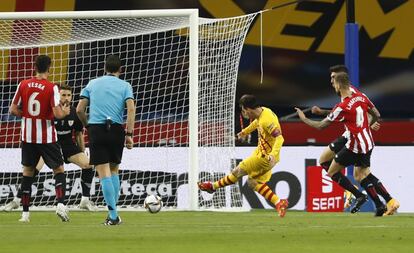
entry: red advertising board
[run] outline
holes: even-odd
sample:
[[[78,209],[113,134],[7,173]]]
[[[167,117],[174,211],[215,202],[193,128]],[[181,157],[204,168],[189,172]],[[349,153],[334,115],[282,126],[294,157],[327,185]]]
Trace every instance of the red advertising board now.
[[[344,205],[344,190],[328,176],[326,171],[322,167],[318,166],[310,166],[306,168],[306,204],[308,212],[342,212]]]

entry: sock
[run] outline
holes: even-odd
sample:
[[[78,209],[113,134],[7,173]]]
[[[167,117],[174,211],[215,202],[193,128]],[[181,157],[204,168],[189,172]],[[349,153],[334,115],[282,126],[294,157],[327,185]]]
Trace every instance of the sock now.
[[[258,183],[255,188],[254,190],[260,194],[267,200],[270,201],[274,206],[278,202],[279,198],[276,194],[274,194],[272,190],[267,186],[267,184]]]
[[[22,187],[21,184],[16,195],[17,198],[21,199],[22,197]],[[39,173],[39,172],[36,168],[34,171],[33,180]],[[34,179],[32,182],[33,184]]]
[[[21,195],[22,200],[23,212],[28,212],[29,210],[30,201],[31,195],[31,188],[33,181],[33,177],[23,176],[22,182],[21,185],[22,197]]]
[[[213,188],[216,189],[224,187],[228,185],[230,185],[236,183],[238,180],[238,178],[231,173],[230,174],[213,183]]]
[[[113,220],[115,220],[118,216],[116,208],[115,196],[114,189],[111,177],[105,177],[101,179],[101,182],[102,190],[104,197],[105,201],[108,207],[109,213],[109,218]]]
[[[374,185],[375,189],[379,195],[383,197],[386,202],[388,203],[392,198],[386,189],[383,185],[379,180],[377,177],[375,177],[371,172],[366,178]]]
[[[370,197],[374,202],[376,207],[377,208],[381,207],[383,204],[379,198],[374,186],[366,176],[360,183],[361,185],[366,191]]]
[[[330,165],[332,161],[333,160],[325,162],[324,162],[320,164],[321,166],[321,168],[322,166],[324,170],[327,171],[329,170]]]
[[[358,198],[364,195],[350,182],[350,181],[347,177],[340,172],[337,172],[331,177],[333,181],[334,181],[340,185],[341,187],[350,192],[357,198]]]
[[[119,199],[120,193],[119,194],[120,188],[120,181],[119,174],[112,174],[112,176],[111,177],[114,190],[115,198],[115,204],[117,204]]]
[[[66,187],[66,178],[65,173],[59,173],[54,176],[55,182],[55,189],[57,202],[60,203],[64,204],[65,199]]]
[[[22,193],[23,195],[22,190],[22,189],[21,184],[16,195],[16,197],[21,199],[22,197]]]
[[[87,169],[82,169],[81,174],[81,180],[82,192],[82,196],[86,197],[90,197],[90,189],[94,174],[94,173],[91,167]]]

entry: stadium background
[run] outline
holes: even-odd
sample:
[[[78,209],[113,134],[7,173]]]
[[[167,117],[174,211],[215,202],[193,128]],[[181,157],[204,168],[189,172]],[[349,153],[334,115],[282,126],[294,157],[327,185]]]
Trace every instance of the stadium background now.
[[[16,224],[20,212],[6,213],[0,212],[0,227],[5,233],[0,233],[1,252],[48,252],[52,248],[62,249],[66,252],[101,252],[109,250],[119,252],[209,252],[213,249],[226,248],[226,252],[274,251],[283,252],[351,252],[355,251],[374,252],[411,252],[413,247],[413,213],[412,194],[414,186],[411,182],[414,144],[414,75],[414,37],[412,30],[414,7],[414,0],[356,0],[356,19],[360,26],[360,71],[361,89],[369,95],[379,108],[383,116],[382,130],[374,135],[377,143],[390,147],[377,147],[373,167],[381,166],[378,176],[384,180],[403,205],[401,214],[374,220],[371,213],[361,213],[355,216],[347,213],[323,214],[290,211],[284,219],[275,218],[274,212],[255,210],[248,213],[194,212],[162,212],[156,215],[136,212],[123,212],[122,217],[125,222],[122,226],[112,229],[101,226],[102,213],[71,212],[71,223],[63,224],[47,212],[33,212],[31,224]],[[256,93],[264,103],[282,116],[293,112],[292,106],[308,107],[315,104],[330,108],[338,99],[329,86],[328,66],[343,63],[343,30],[345,19],[344,0],[312,1],[270,12],[263,16],[264,68],[264,80],[260,85],[260,27],[256,19],[247,38],[240,63],[238,93]],[[1,0],[0,11],[40,11],[187,8],[200,8],[200,17],[228,17],[258,11],[288,0],[268,0],[122,0],[118,1],[90,0]],[[301,145],[285,148],[287,154],[275,170],[274,178],[286,178],[290,172],[296,175],[304,174],[305,159],[311,157],[315,162],[323,146],[341,132],[342,128],[330,128],[322,132],[314,131],[293,118],[290,122],[282,122],[287,145]],[[260,207],[263,203],[243,184],[241,188],[252,207]],[[243,158],[255,147],[238,147],[238,158]],[[11,160],[20,160],[19,153],[15,152],[17,156],[2,155]],[[294,188],[298,196],[304,188],[304,183],[301,189]],[[8,108],[9,102],[1,101],[3,108]],[[320,147],[302,146],[310,142]],[[21,170],[17,167],[12,167],[16,174]],[[235,128],[240,128],[238,117]],[[0,197],[6,189],[1,188]],[[9,81],[0,76],[3,82]]]
[[[345,12],[345,0],[325,0],[323,1],[307,1],[272,11],[263,14],[263,82],[261,83],[260,25],[259,18],[254,22],[247,36],[241,59],[238,78],[237,97],[245,93],[256,94],[263,104],[271,108],[280,116],[292,113],[294,106],[307,107],[314,105],[330,108],[338,101],[330,85],[328,68],[332,65],[343,63]],[[360,89],[368,95],[380,110],[383,120],[382,131],[374,133],[377,145],[412,145],[414,141],[414,82],[414,36],[410,30],[410,25],[413,21],[414,2],[405,0],[389,1],[383,0],[356,1],[356,20],[360,27]],[[289,1],[282,0],[274,1],[270,0],[254,1],[239,0],[235,1],[229,0],[140,0],[108,1],[90,0],[86,1],[76,0],[3,0],[0,6],[0,11],[12,11],[115,10],[183,8],[199,8],[201,17],[230,17],[258,11]],[[287,145],[301,145],[305,144],[322,145],[328,143],[342,131],[342,127],[332,127],[323,133],[305,126],[295,119],[282,123]],[[240,129],[240,120],[236,118],[236,130]],[[251,145],[255,145],[256,136],[253,136]],[[11,68],[19,67],[10,63]],[[13,31],[9,31],[13,40]],[[7,109],[7,105],[3,104],[3,108]]]
[[[263,83],[261,83],[260,23],[258,18],[252,25],[243,48],[238,77],[237,97],[245,93],[256,94],[265,106],[270,107],[280,116],[292,113],[294,106],[307,107],[314,105],[329,108],[333,106],[338,99],[330,84],[329,66],[343,63],[345,12],[345,0],[326,0],[324,1],[309,1],[268,12],[263,15]],[[360,87],[376,104],[383,116],[382,127],[379,132],[373,132],[376,143],[382,145],[413,145],[414,141],[414,58],[413,54],[414,36],[410,31],[410,24],[413,20],[414,1],[383,1],[365,0],[356,2],[356,19],[360,26]],[[63,11],[150,9],[181,8],[200,8],[200,16],[216,18],[235,16],[257,11],[290,1],[242,1],[216,0],[186,1],[178,0],[164,1],[160,0],[120,1],[116,3],[111,1],[39,0],[28,1],[20,0],[4,0],[0,6],[0,11]],[[314,130],[293,118],[281,123],[286,141],[285,145],[301,146],[310,144],[318,146],[325,145],[338,136],[343,130],[342,126],[337,125],[322,131]],[[8,71],[16,71],[15,77],[30,76],[32,72],[18,73],[19,68],[32,69],[32,67],[3,62],[8,66]],[[299,165],[293,164],[280,164],[278,169],[288,171],[293,169],[303,171],[302,160]],[[59,62],[55,71],[65,75],[67,63]],[[236,114],[236,132],[240,129],[239,110],[235,106]],[[2,117],[7,117],[8,101],[2,101],[3,107]],[[239,145],[256,146],[256,136],[252,135],[251,144],[239,143]],[[16,80],[6,80],[2,76],[3,84],[17,83]],[[11,40],[19,28],[14,27],[10,31]],[[303,193],[303,187],[295,187],[298,194]],[[170,130],[174,130],[174,123],[164,127]],[[186,138],[177,139],[178,144],[186,142]],[[249,203],[253,207],[262,207],[258,204]],[[0,57],[4,61],[13,58]],[[7,141],[1,139],[0,142],[7,145]],[[34,58],[36,54],[27,55]],[[243,194],[248,195],[247,189]],[[304,209],[302,204],[299,209]]]

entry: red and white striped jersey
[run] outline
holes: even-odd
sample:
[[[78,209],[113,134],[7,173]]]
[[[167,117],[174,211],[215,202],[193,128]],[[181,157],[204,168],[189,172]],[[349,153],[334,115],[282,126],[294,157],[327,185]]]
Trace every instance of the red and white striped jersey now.
[[[12,102],[14,104],[20,106],[22,111],[21,128],[21,139],[23,142],[40,144],[53,143],[57,141],[57,136],[54,124],[54,116],[52,108],[58,106],[60,102],[60,94],[57,86],[45,79],[30,78],[32,79],[23,80],[18,87]]]
[[[342,102],[338,103],[327,117],[328,120],[333,121],[338,121],[344,123],[346,129],[345,136],[348,140],[345,147],[355,153],[367,153],[374,147],[374,143],[368,120],[368,110],[374,107],[373,103],[361,92],[357,92],[345,98]]]

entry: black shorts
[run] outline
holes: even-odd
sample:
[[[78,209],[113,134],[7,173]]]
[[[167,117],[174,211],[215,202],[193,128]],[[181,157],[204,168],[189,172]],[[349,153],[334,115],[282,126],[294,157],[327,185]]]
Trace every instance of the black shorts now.
[[[329,148],[335,153],[337,153],[341,151],[345,146],[347,142],[347,139],[343,136],[341,136],[339,137],[329,144]]]
[[[118,124],[112,124],[110,130],[107,130],[105,125],[89,125],[88,132],[89,139],[90,161],[90,165],[96,165],[108,163],[120,164],[121,163],[124,146],[125,138],[125,132],[123,126]]]
[[[335,161],[345,167],[355,165],[353,166],[364,167],[370,167],[370,161],[372,150],[365,154],[356,154],[345,147],[335,155]]]
[[[63,163],[62,155],[60,146],[57,143],[39,144],[28,143],[22,142],[21,148],[22,152],[22,161],[21,163],[23,166],[34,167],[38,164],[40,157],[42,157],[45,163],[49,168],[54,169],[60,167]]]
[[[60,144],[63,156],[64,162],[68,164],[68,163],[72,163],[67,159],[74,155],[79,154],[77,153],[82,153],[81,149],[75,144],[74,143],[70,144],[64,144],[62,143]]]

